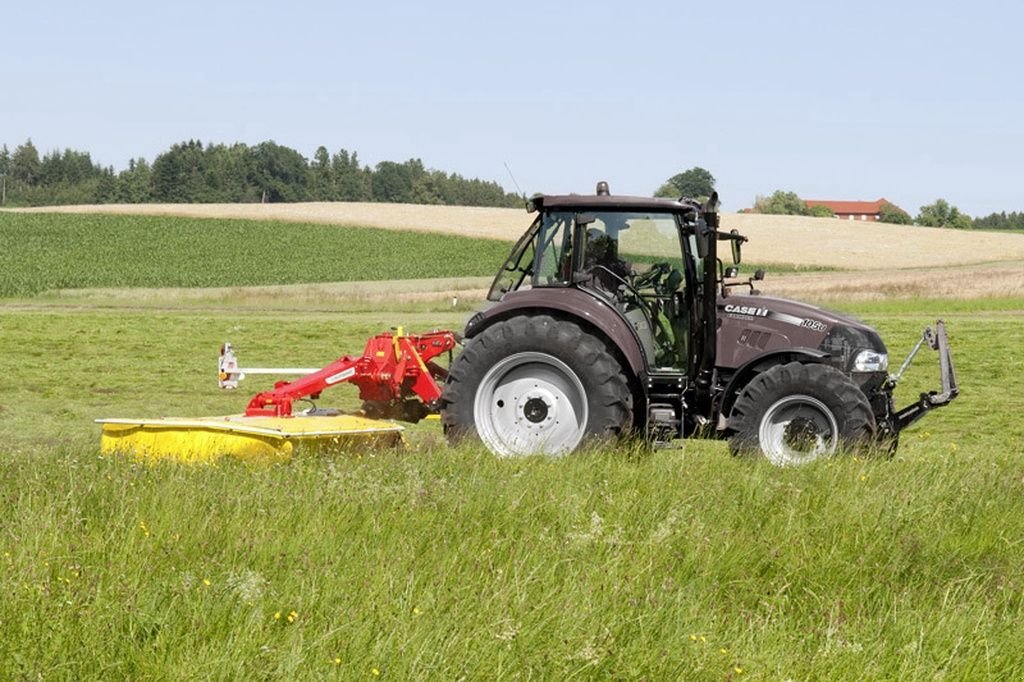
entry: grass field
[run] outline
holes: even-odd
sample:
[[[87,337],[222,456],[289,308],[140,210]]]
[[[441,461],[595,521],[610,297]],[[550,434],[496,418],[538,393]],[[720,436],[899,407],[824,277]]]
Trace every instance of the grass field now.
[[[936,317],[946,318],[963,391],[960,399],[909,429],[894,460],[841,457],[793,470],[730,456],[724,443],[691,441],[651,453],[628,447],[557,459],[499,460],[473,447],[447,448],[435,422],[413,427],[406,451],[343,453],[257,469],[226,460],[213,467],[147,466],[99,455],[97,417],[222,414],[240,411],[250,393],[269,385],[248,379],[240,394],[218,392],[213,361],[220,342],[232,340],[244,360],[260,364],[320,364],[361,348],[366,336],[399,324],[412,331],[461,327],[475,302],[411,296],[432,293],[423,281],[392,284],[391,299],[352,296],[358,283],[246,288],[227,280],[221,290],[91,290],[0,300],[0,500],[0,663],[2,679],[793,679],[1024,679],[1023,636],[1024,469],[1024,296],[864,297],[829,288],[804,296],[856,314],[880,330],[896,362]],[[897,394],[902,405],[938,383],[936,359],[930,353],[914,364]],[[341,388],[321,403],[355,408],[354,390]],[[435,287],[438,294],[477,280],[455,280]],[[849,273],[814,273],[828,284]]]

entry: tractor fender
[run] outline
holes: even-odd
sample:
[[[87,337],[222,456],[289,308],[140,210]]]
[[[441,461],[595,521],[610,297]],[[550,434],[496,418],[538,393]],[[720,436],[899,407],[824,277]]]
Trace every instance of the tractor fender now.
[[[472,338],[497,322],[522,314],[550,314],[554,311],[560,317],[579,323],[583,327],[596,330],[607,339],[626,361],[633,376],[639,377],[645,370],[645,359],[640,341],[635,331],[621,315],[609,303],[596,296],[581,290],[572,288],[559,289],[546,287],[507,293],[500,301],[470,318],[465,329],[465,338]]]
[[[719,416],[727,417],[738,395],[754,376],[773,366],[791,362],[820,363],[829,358],[829,354],[816,349],[806,348],[790,348],[773,350],[755,357],[739,367],[732,375],[725,387],[719,399]]]

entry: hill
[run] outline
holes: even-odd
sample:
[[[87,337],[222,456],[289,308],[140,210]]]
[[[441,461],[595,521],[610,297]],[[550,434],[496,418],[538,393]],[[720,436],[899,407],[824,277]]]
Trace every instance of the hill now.
[[[828,218],[747,214],[722,214],[723,229],[737,229],[751,239],[745,247],[745,258],[750,262],[861,270],[923,268],[1005,261],[1024,261],[1024,235],[844,221]],[[430,232],[512,241],[525,230],[531,219],[524,211],[516,209],[373,203],[322,202],[283,204],[167,204],[70,206],[24,209],[35,212],[92,213],[290,221]]]

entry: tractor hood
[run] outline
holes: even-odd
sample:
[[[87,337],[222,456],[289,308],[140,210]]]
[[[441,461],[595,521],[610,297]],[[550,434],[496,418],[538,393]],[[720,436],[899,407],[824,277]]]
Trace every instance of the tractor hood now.
[[[743,295],[730,292],[730,295],[718,299],[717,308],[719,323],[717,363],[720,368],[736,368],[759,356],[786,349],[798,348],[809,349],[828,354],[833,364],[845,371],[853,371],[853,362],[862,351],[872,351],[877,354],[886,355],[887,351],[877,332],[866,325],[847,316],[799,301],[760,295]]]

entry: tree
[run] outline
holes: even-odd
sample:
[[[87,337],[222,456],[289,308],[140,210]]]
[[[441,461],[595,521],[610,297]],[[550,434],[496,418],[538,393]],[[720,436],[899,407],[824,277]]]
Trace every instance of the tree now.
[[[362,202],[372,200],[372,171],[360,167],[357,153],[342,149],[332,157],[331,164],[333,180],[338,192],[337,198],[342,201]]]
[[[145,159],[141,158],[129,160],[129,168],[118,175],[116,200],[121,203],[147,203],[151,198],[151,177],[150,168]]]
[[[197,140],[190,141],[173,145],[170,150],[157,156],[152,166],[152,176],[153,198],[158,201],[170,203],[193,203],[202,201],[208,186],[206,156],[201,142]]]
[[[958,208],[949,204],[946,200],[939,198],[933,203],[922,207],[916,221],[919,225],[933,227],[942,227],[958,229],[968,229],[972,227],[972,223],[970,217],[960,212]]]
[[[807,211],[807,215],[814,217],[835,217],[834,210],[827,206],[819,204],[808,208]]]
[[[308,165],[305,158],[294,149],[277,144],[271,140],[260,144],[252,149],[254,161],[254,180],[267,202],[289,202],[302,201],[307,197]]]
[[[985,217],[976,218],[973,222],[973,227],[981,229],[1014,230],[1024,230],[1024,212],[1015,212],[1007,213],[1005,211],[998,213],[993,213]]]
[[[401,164],[389,161],[384,161],[377,164],[373,177],[373,201],[380,202],[403,203],[413,203],[413,170],[409,163]]]
[[[28,188],[33,187],[37,184],[41,168],[41,163],[38,151],[29,138],[25,143],[16,148],[10,162],[10,175],[13,182],[17,185]]]
[[[334,182],[334,176],[331,166],[331,158],[325,146],[319,146],[316,151],[310,167],[310,198],[316,201],[332,201],[337,199],[337,192]]]
[[[806,202],[793,192],[777,190],[769,197],[757,197],[754,206],[754,212],[765,214],[807,215],[808,211]]]
[[[5,143],[0,150],[0,204],[6,203],[7,183],[7,177],[9,173],[11,158],[10,151]]]
[[[677,174],[668,179],[655,193],[654,197],[661,197],[677,199],[683,197],[704,201],[714,192],[715,184],[715,178],[710,172],[703,168],[695,167]]]
[[[907,212],[891,203],[885,202],[880,206],[880,221],[885,223],[909,225],[913,223],[911,216]]]

